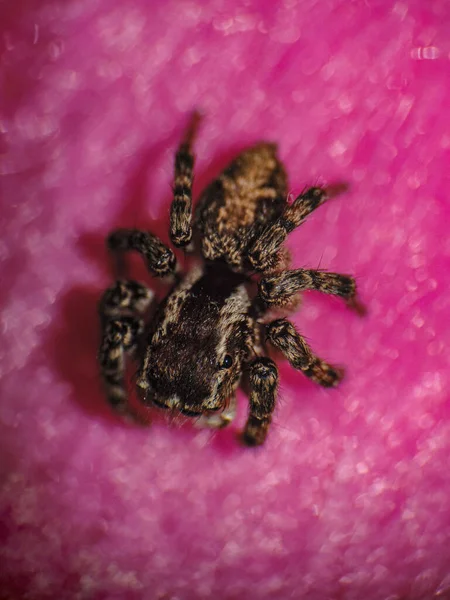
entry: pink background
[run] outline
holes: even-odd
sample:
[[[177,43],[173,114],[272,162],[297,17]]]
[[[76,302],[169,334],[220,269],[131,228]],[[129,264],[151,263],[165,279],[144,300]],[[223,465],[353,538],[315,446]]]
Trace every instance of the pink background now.
[[[288,598],[388,600],[450,598],[450,512],[449,306],[450,8],[446,0],[374,0],[198,1],[24,0],[1,5],[0,156],[2,325],[0,351],[1,392],[0,597],[6,598],[284,599]],[[113,279],[102,240],[116,226],[147,226],[166,238],[174,150],[193,107],[206,113],[197,144],[197,192],[234,153],[260,138],[278,141],[294,195],[309,183],[347,180],[351,191],[318,210],[289,241],[297,266],[318,267],[355,274],[370,314],[362,320],[334,299],[308,292],[294,322],[322,357],[347,367],[347,378],[338,390],[321,390],[285,363],[281,364],[281,395],[270,437],[263,449],[243,449],[235,439],[246,415],[246,399],[241,393],[238,420],[227,430],[216,433],[194,429],[192,422],[172,427],[158,416],[150,429],[126,426],[110,415],[101,391],[95,359],[98,336],[96,301]]]

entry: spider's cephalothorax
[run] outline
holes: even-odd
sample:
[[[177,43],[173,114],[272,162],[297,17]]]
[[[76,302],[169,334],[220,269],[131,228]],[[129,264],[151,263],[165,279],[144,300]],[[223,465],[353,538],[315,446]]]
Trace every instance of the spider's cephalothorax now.
[[[102,334],[99,360],[109,402],[117,411],[126,412],[125,357],[133,353],[139,364],[137,383],[142,401],[189,415],[202,415],[202,420],[211,426],[225,426],[232,420],[235,410],[235,390],[244,376],[249,390],[249,414],[243,437],[249,445],[263,444],[274,411],[279,374],[274,361],[265,354],[271,346],[283,354],[291,365],[319,384],[328,387],[337,386],[343,372],[318,358],[292,324],[282,317],[271,321],[266,316],[274,308],[290,308],[301,290],[317,290],[342,297],[351,306],[361,312],[363,307],[357,302],[355,280],[347,275],[302,269],[288,270],[289,258],[283,244],[289,233],[301,224],[310,213],[340,189],[315,187],[306,190],[290,204],[287,199],[286,173],[277,156],[276,144],[260,143],[240,154],[202,194],[194,216],[192,210],[193,157],[191,148],[197,121],[195,116],[176,154],[174,194],[170,215],[170,238],[175,246],[202,257],[182,278],[178,273],[175,254],[152,233],[131,229],[117,230],[108,237],[108,247],[114,252],[136,251],[140,252],[153,276],[172,280],[173,288],[148,322],[147,315],[154,296],[143,284],[128,280],[118,281],[104,293],[100,303]]]

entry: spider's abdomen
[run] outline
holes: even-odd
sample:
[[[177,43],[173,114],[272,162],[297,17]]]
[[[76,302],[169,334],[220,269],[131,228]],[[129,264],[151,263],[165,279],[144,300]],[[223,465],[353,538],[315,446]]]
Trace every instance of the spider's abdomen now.
[[[252,243],[260,234],[263,228],[271,223],[279,217],[286,203],[287,187],[285,171],[277,156],[277,148],[275,144],[267,143],[260,143],[239,155],[205,191],[201,196],[196,214],[195,226],[201,235],[203,257],[213,261],[222,259],[237,272],[244,271],[246,266],[245,255]]]

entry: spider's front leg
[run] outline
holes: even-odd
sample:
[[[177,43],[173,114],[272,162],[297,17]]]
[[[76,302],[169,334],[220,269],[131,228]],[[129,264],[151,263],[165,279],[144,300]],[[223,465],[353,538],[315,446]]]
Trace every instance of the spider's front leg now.
[[[277,265],[279,261],[279,250],[289,234],[296,228],[303,223],[307,216],[322,204],[328,199],[336,195],[345,189],[344,185],[326,188],[314,187],[307,190],[296,198],[292,204],[286,206],[281,216],[264,230],[262,234],[258,237],[250,248],[248,254],[248,260],[252,268],[259,272],[269,271],[274,269]]]
[[[275,348],[279,350],[289,362],[293,368],[300,370],[309,378],[324,387],[336,387],[342,378],[344,373],[342,369],[332,366],[314,355],[311,349],[303,338],[296,330],[293,324],[285,319],[278,319],[273,321],[266,326],[266,332],[267,338]]]
[[[347,303],[352,308],[362,315],[365,311],[365,307],[360,302],[357,297],[357,292],[355,280],[351,276],[314,270],[298,269],[274,274],[263,277],[258,284],[259,296],[267,306],[283,306],[288,304],[293,301],[297,293],[306,290],[314,290],[333,295],[342,297]]]
[[[261,357],[254,360],[249,367],[250,396],[249,400],[250,408],[248,419],[243,434],[243,439],[245,443],[252,446],[261,445],[265,440],[271,422],[276,400],[276,395],[278,384],[278,371],[274,361],[267,357]]]
[[[155,277],[163,277],[173,274],[176,269],[176,259],[174,253],[155,235],[149,232],[136,229],[118,229],[109,235],[107,241],[108,248],[112,251],[120,253],[130,251],[135,251],[141,254],[145,261],[148,269]]]
[[[140,315],[144,313],[154,295],[145,286],[133,281],[119,281],[105,292],[100,302],[99,309],[102,325],[102,338],[98,358],[109,402],[118,412],[126,412],[125,357],[135,349],[144,325]],[[150,272],[157,277],[164,277],[174,274],[176,269],[176,260],[173,252],[156,236],[149,232],[132,229],[119,229],[109,235],[107,241],[108,249],[119,254],[134,250],[142,255]]]
[[[194,157],[192,151],[192,145],[197,129],[200,118],[199,113],[194,113],[188,128],[176,154],[175,161],[174,188],[174,195],[171,206],[170,213],[170,237],[173,244],[177,247],[183,247],[189,245],[192,239],[192,192]]]
[[[102,325],[102,337],[98,355],[102,378],[104,382],[109,403],[118,412],[125,413],[127,397],[125,381],[125,357],[136,349],[138,340],[144,329],[144,323],[138,314],[146,312],[154,294],[140,283],[133,281],[119,281],[105,291],[99,305],[99,312]]]

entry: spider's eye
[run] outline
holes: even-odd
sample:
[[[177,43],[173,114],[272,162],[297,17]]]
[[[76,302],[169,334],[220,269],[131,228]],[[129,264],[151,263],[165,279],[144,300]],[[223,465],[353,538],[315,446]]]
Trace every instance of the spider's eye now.
[[[227,354],[228,355],[225,355],[224,359],[221,365],[221,368],[225,369],[229,369],[232,365],[233,364],[233,360],[231,355]]]

